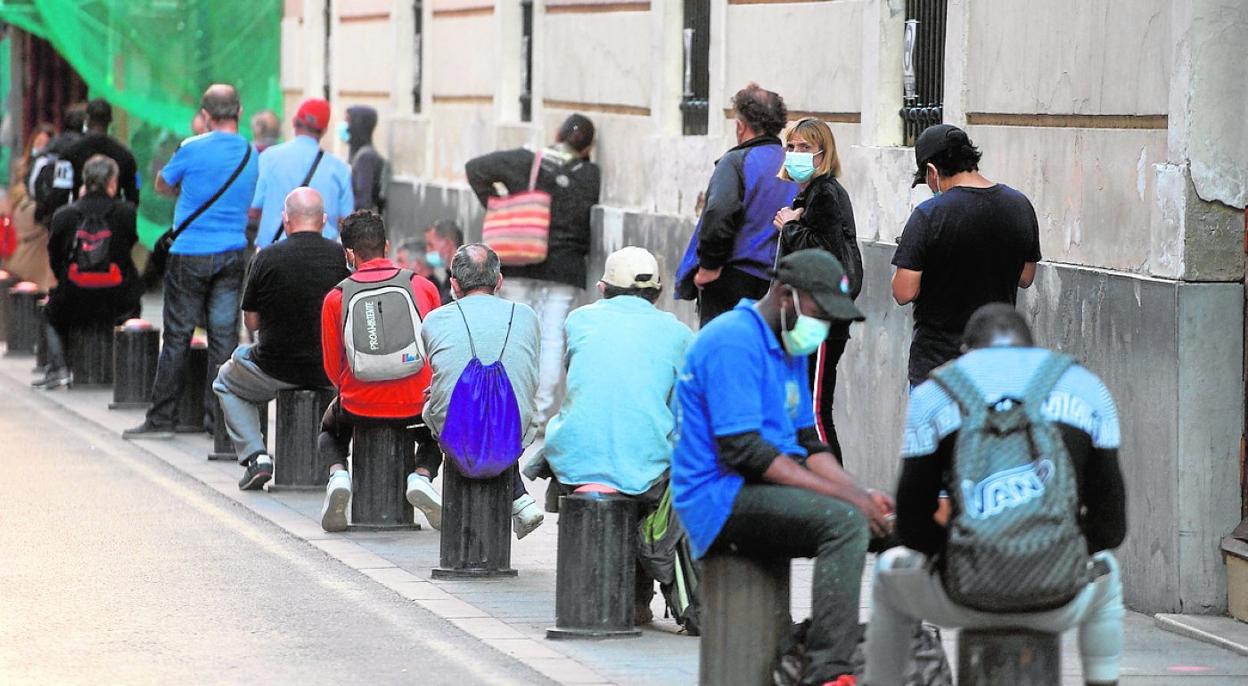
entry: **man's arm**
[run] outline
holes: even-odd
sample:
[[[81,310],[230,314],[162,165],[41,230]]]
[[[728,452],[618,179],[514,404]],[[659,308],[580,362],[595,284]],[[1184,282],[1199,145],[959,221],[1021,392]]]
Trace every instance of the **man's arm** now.
[[[1019,278],[1018,286],[1025,289],[1030,287],[1034,281],[1037,266],[1035,262],[1026,262],[1024,265]]]
[[[741,157],[734,154],[724,158],[716,165],[709,184],[700,224],[697,252],[700,268],[710,271],[718,271],[731,258],[733,247],[739,228],[736,224],[736,219],[743,206],[742,190],[743,182],[739,165]]]
[[[158,194],[172,197],[176,197],[180,191],[180,186],[172,186],[166,181],[162,171],[162,173],[157,174],[155,182],[155,189]]]
[[[894,298],[898,305],[904,306],[913,302],[919,295],[922,272],[898,267],[895,271],[892,280],[892,290]]]
[[[470,160],[465,164],[465,173],[467,180],[483,207],[487,204],[489,198],[495,196],[494,182],[502,183],[511,192],[516,192],[522,188],[527,189],[528,176],[531,171],[534,153],[523,149],[493,152]],[[523,175],[523,181],[519,180]]]
[[[247,330],[254,333],[261,328],[260,316],[259,312],[249,311],[244,311],[244,324]]]
[[[933,519],[939,504],[939,495],[943,484],[942,473],[942,459],[947,459],[953,443],[952,437],[942,441],[936,453],[924,456],[904,458],[896,495],[897,506],[896,531],[903,545],[928,555],[935,555],[943,550],[947,536],[946,529]]]
[[[337,387],[345,364],[340,317],[342,292],[335,287],[326,296],[322,306],[321,329],[323,368],[330,381]]]

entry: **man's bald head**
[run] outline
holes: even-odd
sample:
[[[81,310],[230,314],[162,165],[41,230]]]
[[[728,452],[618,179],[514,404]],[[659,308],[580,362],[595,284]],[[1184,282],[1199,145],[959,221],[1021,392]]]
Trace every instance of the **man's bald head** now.
[[[449,268],[452,290],[459,297],[476,293],[494,294],[502,283],[500,259],[492,249],[483,244],[468,244],[459,248],[451,260]]]
[[[201,107],[213,122],[230,121],[238,122],[241,112],[241,103],[236,89],[231,84],[212,84],[204,93],[201,100]]]
[[[299,232],[305,231],[322,232],[327,219],[324,210],[323,200],[319,192],[310,187],[299,187],[290,192],[285,199],[283,213],[283,221],[287,235]]]

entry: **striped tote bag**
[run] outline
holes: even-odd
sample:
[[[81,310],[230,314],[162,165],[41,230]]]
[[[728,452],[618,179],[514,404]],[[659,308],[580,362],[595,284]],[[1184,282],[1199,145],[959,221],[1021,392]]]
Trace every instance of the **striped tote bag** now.
[[[488,199],[483,228],[483,242],[499,256],[502,266],[526,266],[545,262],[548,252],[551,197],[547,192],[534,189],[543,154],[540,150],[535,153],[527,191]]]

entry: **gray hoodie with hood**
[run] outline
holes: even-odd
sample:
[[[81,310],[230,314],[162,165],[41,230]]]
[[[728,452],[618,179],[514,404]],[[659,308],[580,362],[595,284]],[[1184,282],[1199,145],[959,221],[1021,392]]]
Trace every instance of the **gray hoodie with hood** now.
[[[370,106],[357,105],[348,108],[349,160],[351,166],[352,180],[356,210],[367,209],[383,212],[385,207],[386,162],[373,146],[372,138],[378,119],[377,111]]]

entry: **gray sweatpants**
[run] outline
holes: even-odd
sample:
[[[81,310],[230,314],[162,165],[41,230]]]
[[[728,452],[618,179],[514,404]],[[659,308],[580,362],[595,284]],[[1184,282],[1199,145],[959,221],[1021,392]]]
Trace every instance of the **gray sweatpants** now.
[[[238,346],[229,359],[220,368],[212,387],[220,402],[226,425],[240,463],[259,452],[266,452],[261,423],[261,406],[274,399],[281,390],[297,389],[302,387],[275,379],[261,370],[252,357],[252,345],[243,344]]]
[[[866,635],[866,666],[863,682],[865,686],[901,686],[912,637],[920,620],[951,628],[1024,628],[1035,631],[1059,633],[1077,626],[1084,680],[1089,683],[1112,682],[1118,679],[1123,640],[1124,611],[1119,566],[1113,555],[1106,551],[1093,556],[1108,568],[1108,572],[1087,585],[1074,600],[1059,608],[1043,612],[1012,614],[988,613],[959,606],[948,598],[939,575],[928,571],[926,557],[917,551],[899,547],[883,553],[876,561],[873,580],[873,608]]]

